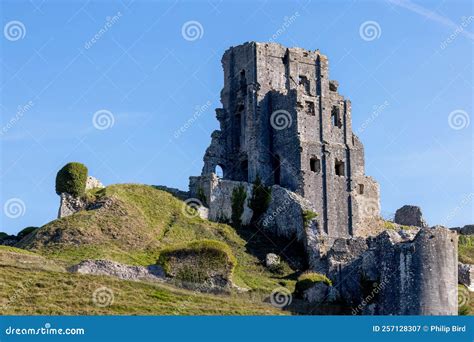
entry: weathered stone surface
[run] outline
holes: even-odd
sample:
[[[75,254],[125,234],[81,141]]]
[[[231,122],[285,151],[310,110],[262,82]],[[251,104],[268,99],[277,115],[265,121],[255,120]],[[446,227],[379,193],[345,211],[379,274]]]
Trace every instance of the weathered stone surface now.
[[[115,277],[126,280],[149,280],[162,281],[165,275],[161,267],[157,265],[151,265],[146,267],[140,266],[130,266],[107,260],[84,260],[78,264],[70,267],[68,270],[69,272],[86,274],[105,275]]]
[[[329,237],[334,238],[362,234],[367,237],[380,213],[378,184],[364,173],[364,147],[352,130],[351,102],[338,93],[338,82],[329,80],[328,59],[318,51],[310,51],[299,48],[287,48],[275,43],[260,43],[250,42],[228,49],[222,58],[224,73],[224,87],[221,93],[222,108],[216,109],[216,116],[220,124],[220,129],[212,133],[210,146],[206,150],[201,178],[211,177],[218,167],[222,168],[224,180],[253,183],[259,176],[266,186],[279,186],[307,200],[313,211],[319,214],[316,225]],[[193,176],[190,181],[190,192],[196,194],[204,182]],[[286,234],[295,229],[276,224],[284,230],[277,232]],[[223,203],[221,212],[228,217],[228,203]],[[210,220],[216,217],[210,203]],[[202,191],[210,197],[210,189],[203,187]],[[221,186],[224,195],[230,195],[225,187]],[[288,220],[297,219],[298,214]]]
[[[85,209],[85,208],[87,204],[83,199],[75,197],[67,193],[61,193],[60,196],[60,205],[58,213],[58,218],[62,218],[73,214],[81,210]]]
[[[398,225],[392,230],[383,231],[384,223],[380,217],[379,187],[376,181],[365,175],[364,147],[353,131],[351,116],[351,103],[338,93],[338,82],[329,80],[328,59],[318,51],[310,51],[298,48],[286,48],[278,44],[250,42],[227,50],[222,59],[224,71],[224,87],[221,93],[222,108],[215,109],[220,128],[211,134],[211,143],[204,156],[204,164],[200,177],[190,177],[190,197],[203,198],[209,207],[209,219],[230,221],[232,216],[232,190],[241,185],[246,189],[247,199],[251,197],[252,183],[259,177],[271,190],[271,198],[268,210],[260,218],[259,225],[270,233],[290,239],[297,238],[305,247],[310,270],[328,275],[342,300],[361,314],[402,314],[451,315],[457,312],[456,290],[457,234],[439,226],[428,230],[419,207],[406,206],[398,210],[394,220],[397,224],[422,228],[397,231]],[[328,289],[319,285],[306,298],[317,303]],[[249,223],[252,213],[246,202],[241,220],[243,224]],[[215,177],[217,166],[223,170],[222,178]]]
[[[86,183],[86,190],[97,188],[104,188],[104,185],[96,178],[92,176],[88,176]]]
[[[308,289],[304,291],[303,296],[304,299],[309,302],[315,304],[330,303],[335,302],[338,298],[338,292],[336,288],[330,286],[323,282],[319,282],[314,285]]]
[[[265,262],[265,266],[271,268],[280,265],[280,257],[277,255],[273,253],[269,253],[266,255]]]
[[[458,266],[458,279],[459,283],[465,285],[470,291],[474,291],[474,265],[468,264],[459,263]]]
[[[395,214],[394,222],[398,224],[409,226],[424,227],[428,227],[423,217],[422,212],[420,207],[411,205],[405,205],[397,210]]]

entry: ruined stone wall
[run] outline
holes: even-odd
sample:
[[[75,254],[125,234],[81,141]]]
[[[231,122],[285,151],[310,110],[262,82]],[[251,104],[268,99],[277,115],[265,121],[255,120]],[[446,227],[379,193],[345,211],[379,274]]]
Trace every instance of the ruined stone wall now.
[[[222,108],[216,110],[221,129],[212,133],[212,140],[204,158],[203,177],[215,172],[216,165],[221,166],[224,172],[223,179],[252,182],[259,176],[266,185],[279,185],[302,196],[311,202],[319,216],[319,224],[330,237],[346,237],[356,234],[362,224],[366,225],[367,218],[372,215],[379,216],[380,210],[360,211],[362,200],[368,198],[378,203],[378,189],[374,181],[364,176],[364,156],[363,147],[358,138],[352,133],[351,103],[338,93],[338,82],[329,80],[328,58],[318,51],[310,51],[299,48],[287,48],[278,44],[253,42],[230,48],[221,59],[224,70],[224,86],[221,93]]]

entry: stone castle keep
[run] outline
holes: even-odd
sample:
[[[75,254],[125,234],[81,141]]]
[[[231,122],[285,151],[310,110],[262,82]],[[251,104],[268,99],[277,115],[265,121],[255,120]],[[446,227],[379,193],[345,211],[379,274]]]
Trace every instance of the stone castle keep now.
[[[253,212],[247,200],[252,197],[253,183],[259,178],[268,187],[271,197],[268,207],[259,220],[259,227],[274,235],[290,239],[296,238],[305,248],[309,270],[326,274],[333,281],[334,287],[313,289],[304,297],[314,303],[341,301],[365,314],[399,314],[450,315],[457,314],[457,234],[444,228],[426,228],[424,223],[409,230],[386,229],[380,215],[379,186],[373,179],[365,175],[363,145],[352,130],[351,103],[338,93],[338,83],[329,79],[328,58],[318,51],[310,51],[299,48],[287,48],[278,44],[249,42],[226,51],[222,59],[224,74],[224,86],[221,92],[222,107],[215,111],[221,128],[213,132],[211,143],[204,155],[204,166],[200,176],[190,178],[189,196],[202,202],[201,214],[213,221],[233,221],[233,196],[235,188],[244,188],[246,197],[240,220],[242,224],[252,223]],[[368,296],[372,296],[369,305],[362,305]],[[222,169],[222,175],[217,176],[217,169]],[[308,212],[315,214],[308,218]]]
[[[224,87],[221,93],[222,108],[216,110],[221,129],[212,133],[212,141],[204,157],[203,177],[209,177],[219,165],[223,171],[223,179],[253,183],[258,175],[266,185],[278,185],[300,195],[312,203],[316,212],[321,214],[321,223],[325,233],[335,237],[353,236],[365,217],[379,214],[379,194],[378,183],[364,175],[364,152],[362,142],[352,133],[351,103],[338,93],[338,82],[329,80],[328,58],[317,51],[309,51],[299,48],[288,49],[278,44],[247,43],[226,51],[222,59],[224,71]]]

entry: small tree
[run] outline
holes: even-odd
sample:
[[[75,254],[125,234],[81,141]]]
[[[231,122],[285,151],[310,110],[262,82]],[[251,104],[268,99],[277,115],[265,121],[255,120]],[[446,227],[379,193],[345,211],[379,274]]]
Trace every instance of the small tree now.
[[[253,184],[252,195],[248,203],[249,207],[253,210],[252,222],[256,223],[263,213],[267,210],[271,200],[271,188],[264,186],[258,174]]]
[[[67,163],[63,168],[58,171],[56,178],[56,192],[58,195],[62,193],[68,193],[76,197],[84,195],[85,191],[88,174],[88,169],[84,164],[76,162]]]

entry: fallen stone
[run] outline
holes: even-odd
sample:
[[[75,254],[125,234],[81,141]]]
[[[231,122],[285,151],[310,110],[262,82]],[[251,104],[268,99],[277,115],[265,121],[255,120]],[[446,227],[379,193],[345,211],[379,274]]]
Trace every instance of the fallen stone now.
[[[401,225],[421,227],[423,228],[428,226],[423,218],[422,212],[420,207],[411,205],[405,205],[397,210],[395,216],[394,222]]]
[[[273,253],[268,253],[266,256],[265,261],[266,267],[271,268],[280,265],[280,257],[277,255]]]
[[[67,269],[72,273],[90,274],[97,275],[103,275],[110,276],[125,280],[146,280],[163,281],[165,276],[162,268],[158,265],[151,265],[146,267],[142,266],[130,266],[107,260],[85,260]]]
[[[470,291],[474,291],[474,265],[468,264],[458,263],[458,282],[461,284],[466,286]]]
[[[88,190],[96,188],[104,188],[104,185],[96,178],[92,176],[88,176],[86,183],[86,188],[84,189]]]

